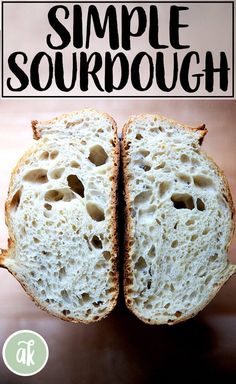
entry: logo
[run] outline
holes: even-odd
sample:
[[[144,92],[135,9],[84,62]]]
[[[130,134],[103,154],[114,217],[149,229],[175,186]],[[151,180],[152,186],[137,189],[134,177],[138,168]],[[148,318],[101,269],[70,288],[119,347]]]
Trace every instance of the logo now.
[[[20,330],[10,335],[5,342],[3,347],[2,354],[4,362],[8,369],[14,373],[20,376],[28,376],[35,375],[43,369],[47,362],[49,354],[48,347],[47,343],[41,335],[37,333],[30,330]]]

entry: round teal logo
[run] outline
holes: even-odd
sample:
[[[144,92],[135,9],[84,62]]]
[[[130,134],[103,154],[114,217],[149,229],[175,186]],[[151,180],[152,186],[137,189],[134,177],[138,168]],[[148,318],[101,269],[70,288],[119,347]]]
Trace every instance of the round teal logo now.
[[[3,347],[2,354],[4,362],[8,369],[14,373],[20,376],[28,376],[35,375],[43,369],[47,362],[49,354],[48,347],[47,343],[41,335],[33,331],[29,330],[20,330],[10,335],[5,342]]]

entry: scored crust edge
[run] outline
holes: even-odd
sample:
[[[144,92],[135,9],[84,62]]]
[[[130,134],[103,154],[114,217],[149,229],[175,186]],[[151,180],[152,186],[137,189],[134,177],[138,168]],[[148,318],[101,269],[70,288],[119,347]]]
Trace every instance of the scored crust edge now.
[[[199,145],[202,145],[204,138],[208,131],[204,124],[197,127],[193,127],[189,125],[183,124],[175,120],[171,119],[159,114],[141,114],[137,115],[131,116],[122,128],[121,153],[122,173],[124,189],[123,191],[124,199],[124,213],[125,217],[124,234],[124,265],[123,284],[125,303],[128,309],[141,320],[145,323],[151,325],[165,324],[172,325],[185,321],[193,317],[206,307],[206,306],[216,295],[221,288],[236,271],[236,265],[232,264],[228,261],[231,266],[231,270],[229,271],[226,279],[222,278],[211,294],[203,304],[196,307],[194,312],[188,315],[182,316],[178,318],[170,323],[151,319],[148,320],[134,309],[130,300],[128,289],[132,281],[131,277],[132,275],[132,269],[130,257],[131,244],[136,240],[131,237],[133,222],[132,223],[129,186],[128,165],[127,155],[129,147],[129,143],[126,136],[127,131],[130,125],[134,122],[147,117],[154,117],[161,121],[165,121],[171,125],[175,125],[184,130],[190,131],[199,131],[200,135],[199,140]],[[215,169],[217,174],[221,177],[224,185],[224,191],[227,197],[231,213],[231,236],[226,248],[227,252],[232,240],[235,228],[234,218],[235,210],[229,184],[224,173],[210,156],[200,148],[200,153],[210,161]]]
[[[106,317],[114,308],[116,306],[119,293],[119,282],[118,259],[119,254],[118,235],[118,182],[120,159],[120,148],[117,130],[117,124],[113,118],[109,114],[90,108],[86,108],[79,111],[63,114],[49,120],[41,121],[33,120],[31,124],[33,132],[33,138],[38,141],[41,137],[41,136],[37,129],[37,124],[52,124],[58,120],[65,118],[65,119],[72,115],[78,115],[84,112],[94,112],[99,114],[110,121],[112,125],[113,135],[113,168],[111,186],[111,206],[112,210],[110,222],[111,232],[112,252],[114,256],[111,258],[112,266],[109,273],[113,272],[113,283],[114,293],[107,308],[107,311],[96,319],[87,320],[76,317],[64,316],[48,309],[46,304],[37,298],[35,296],[26,284],[19,278],[18,274],[11,271],[4,265],[4,261],[13,250],[14,250],[15,244],[13,232],[8,224],[9,220],[10,204],[7,196],[7,200],[5,204],[5,221],[9,232],[8,245],[8,249],[0,249],[0,268],[5,268],[13,275],[20,284],[24,290],[36,305],[39,308],[56,317],[69,322],[87,324],[97,322]],[[32,148],[25,152],[12,171],[10,183],[8,190],[8,194],[12,184],[14,176],[21,165],[32,152]]]

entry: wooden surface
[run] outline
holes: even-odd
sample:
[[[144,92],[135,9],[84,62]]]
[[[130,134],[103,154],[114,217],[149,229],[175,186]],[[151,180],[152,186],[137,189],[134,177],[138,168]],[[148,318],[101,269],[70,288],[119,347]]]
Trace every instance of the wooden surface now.
[[[59,382],[64,384],[117,383],[152,383],[185,382],[186,366],[192,371],[192,378],[201,380],[205,373],[208,379],[218,378],[223,383],[236,382],[236,280],[234,275],[213,301],[196,318],[175,326],[153,326],[145,325],[128,312],[124,305],[122,295],[120,295],[118,306],[108,318],[96,324],[88,325],[71,324],[50,316],[37,308],[14,278],[5,269],[0,269],[1,309],[0,332],[0,349],[9,334],[20,329],[29,329],[40,332],[49,344],[50,356],[48,363],[44,370],[31,379],[18,377],[8,371],[1,359],[0,364],[0,383],[13,384],[17,383],[52,384]],[[94,107],[109,113],[114,117],[120,127],[131,114],[151,112],[158,112],[187,124],[198,125],[205,122],[209,131],[203,146],[225,172],[235,201],[236,197],[236,157],[235,153],[236,141],[236,101],[190,101],[126,100],[88,100],[82,101],[49,99],[51,100],[12,100],[0,101],[0,177],[1,181],[0,204],[0,247],[7,248],[7,230],[4,224],[4,201],[6,197],[10,174],[18,159],[33,142],[30,121],[34,119],[47,119],[63,112],[67,112],[85,107]],[[235,237],[230,249],[230,260],[236,263],[236,242]]]

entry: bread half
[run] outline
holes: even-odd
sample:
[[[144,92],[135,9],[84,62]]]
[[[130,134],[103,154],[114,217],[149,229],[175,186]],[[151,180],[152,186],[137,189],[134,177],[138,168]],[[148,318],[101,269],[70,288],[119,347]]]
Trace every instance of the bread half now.
[[[122,151],[126,212],[125,271],[124,283],[126,304],[130,310],[145,322],[152,324],[174,324],[194,316],[211,300],[222,286],[236,270],[236,266],[230,264],[227,258],[227,252],[234,230],[233,216],[234,212],[232,199],[226,179],[215,163],[200,149],[200,145],[207,131],[204,125],[194,129],[158,115],[139,115],[131,118],[123,127]]]
[[[89,109],[70,113],[45,122],[32,121],[32,126],[37,143],[26,153],[13,171],[6,206],[6,221],[9,231],[9,249],[1,254],[1,264],[13,274],[38,305],[52,314],[68,321],[88,323],[99,320],[108,314],[116,304],[118,293],[117,255],[118,251],[117,234],[117,183],[119,160],[119,147],[116,124],[110,116]]]

